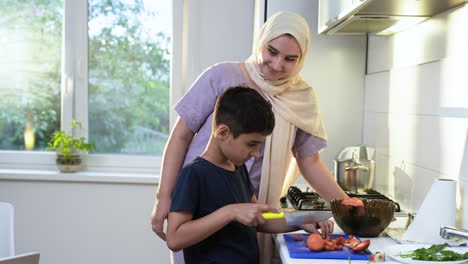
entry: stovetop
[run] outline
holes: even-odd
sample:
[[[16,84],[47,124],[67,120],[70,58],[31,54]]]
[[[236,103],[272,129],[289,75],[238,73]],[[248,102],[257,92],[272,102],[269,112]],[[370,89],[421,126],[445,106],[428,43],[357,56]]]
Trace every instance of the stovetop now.
[[[297,210],[329,211],[331,211],[330,203],[322,198],[315,192],[307,190],[303,191],[299,188],[295,186],[291,186],[288,190],[286,197],[281,198],[280,202],[283,208],[287,208],[288,204],[286,198],[292,206]],[[357,197],[363,199],[379,199],[392,200],[384,195],[374,190],[366,190],[366,192],[358,194],[347,192],[348,197]],[[399,204],[395,202],[395,212],[400,212],[401,210]]]

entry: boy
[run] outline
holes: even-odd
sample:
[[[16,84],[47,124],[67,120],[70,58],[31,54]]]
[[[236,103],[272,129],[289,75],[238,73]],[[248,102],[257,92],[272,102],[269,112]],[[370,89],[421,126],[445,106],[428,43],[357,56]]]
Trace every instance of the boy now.
[[[186,264],[195,263],[248,263],[257,264],[259,260],[259,251],[257,243],[257,231],[272,233],[287,232],[300,229],[298,226],[288,226],[283,219],[265,221],[261,215],[262,212],[273,211],[277,210],[265,204],[257,204],[253,186],[250,181],[247,170],[244,163],[254,156],[259,154],[261,144],[273,130],[275,121],[271,105],[257,92],[253,89],[245,87],[235,87],[227,90],[219,97],[216,103],[213,118],[211,138],[203,154],[181,170],[173,194],[167,229],[167,246],[174,251],[184,249],[184,256]]]

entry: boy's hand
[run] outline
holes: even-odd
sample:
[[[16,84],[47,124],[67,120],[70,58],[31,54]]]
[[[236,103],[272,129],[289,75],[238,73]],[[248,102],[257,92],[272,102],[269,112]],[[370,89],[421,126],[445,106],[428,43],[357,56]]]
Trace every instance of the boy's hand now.
[[[300,228],[310,233],[315,233],[320,234],[324,238],[329,238],[332,233],[333,233],[334,225],[333,221],[329,220],[326,220],[321,222],[309,224],[300,225]]]
[[[233,216],[234,220],[242,224],[249,226],[255,227],[264,223],[265,223],[265,219],[261,215],[261,213],[266,212],[278,212],[278,210],[270,206],[265,204],[247,203],[243,203],[241,204],[232,204],[228,206],[228,210],[230,210]]]

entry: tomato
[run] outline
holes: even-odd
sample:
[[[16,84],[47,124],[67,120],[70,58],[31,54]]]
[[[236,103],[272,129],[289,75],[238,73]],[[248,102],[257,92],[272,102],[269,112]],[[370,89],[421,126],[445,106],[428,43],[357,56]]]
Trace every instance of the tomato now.
[[[307,239],[306,244],[307,248],[308,248],[313,251],[321,251],[324,247],[324,241],[320,234],[311,234]]]
[[[363,208],[364,204],[363,201],[356,197],[351,197],[353,198],[347,198],[342,201],[341,204],[345,205],[356,206],[362,206]]]
[[[356,253],[364,250],[367,249],[370,244],[370,240],[365,240],[354,247],[353,246],[352,251]]]
[[[334,251],[335,249],[336,248],[332,245],[325,245],[323,249],[327,251]]]
[[[331,240],[337,245],[344,245],[345,240],[347,239],[343,238],[345,237],[339,236]]]
[[[348,248],[352,249],[356,246],[361,243],[361,241],[355,237],[351,235],[349,235],[349,239],[344,241],[344,246],[348,247]]]
[[[296,235],[294,239],[296,241],[302,241],[302,239],[300,235]]]

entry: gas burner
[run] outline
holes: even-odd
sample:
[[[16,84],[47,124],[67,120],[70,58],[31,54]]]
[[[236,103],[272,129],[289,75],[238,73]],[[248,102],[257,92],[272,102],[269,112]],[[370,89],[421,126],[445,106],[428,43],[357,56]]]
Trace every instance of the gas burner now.
[[[326,211],[330,211],[331,209],[330,204],[322,198],[315,192],[311,191],[307,191],[303,192],[302,190],[295,186],[291,186],[288,190],[287,194],[287,198],[292,206],[297,210],[303,210]],[[392,200],[384,195],[374,190],[369,189],[362,193],[355,193],[347,192],[348,197],[356,197],[362,199],[379,199]],[[395,202],[395,212],[401,212],[399,204]],[[284,204],[284,198],[281,204]]]
[[[361,198],[366,199],[364,198],[371,199],[389,199],[384,195],[374,190],[370,189],[369,190],[365,190],[365,192],[361,193],[356,193],[348,192],[347,190],[346,194],[350,197],[354,197]]]
[[[301,191],[298,187],[292,186],[288,189],[287,198],[296,210],[315,210],[317,211],[322,210],[327,211],[331,210],[330,204],[319,196],[316,192],[305,192]]]

